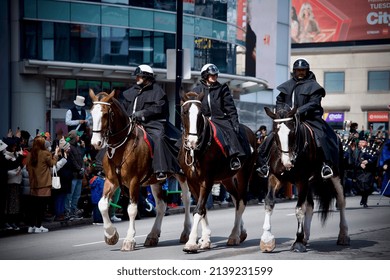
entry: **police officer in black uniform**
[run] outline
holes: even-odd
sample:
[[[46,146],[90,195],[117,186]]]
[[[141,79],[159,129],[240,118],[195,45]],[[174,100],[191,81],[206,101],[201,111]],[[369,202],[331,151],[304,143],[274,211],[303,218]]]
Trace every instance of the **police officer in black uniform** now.
[[[169,112],[167,95],[159,85],[155,81],[153,69],[149,66],[144,64],[138,66],[133,74],[136,76],[136,85],[123,92],[123,97],[122,104],[129,115],[136,119],[144,128],[151,137],[154,143],[153,169],[158,180],[165,180],[168,173],[178,173],[180,169],[177,160],[178,149],[171,143],[166,135],[166,131],[168,124]]]
[[[326,94],[324,88],[317,83],[314,73],[310,69],[309,63],[304,59],[297,59],[293,65],[293,77],[289,80],[277,87],[280,92],[276,99],[276,108],[281,108],[286,104],[291,107],[298,107],[296,114],[300,120],[308,123],[314,131],[317,147],[322,150],[325,161],[321,171],[322,178],[329,178],[334,174],[330,166],[338,168],[339,164],[338,147],[338,138],[336,134],[328,124],[322,119],[323,113],[323,109],[321,105],[321,100]],[[270,147],[270,143],[273,137],[268,137],[264,144],[259,147],[259,154],[258,163],[260,167],[257,170],[260,176],[264,177],[268,175],[268,165],[267,160]]]
[[[221,128],[229,146],[230,166],[232,170],[238,170],[241,166],[240,158],[243,159],[246,155],[243,145],[249,145],[243,132],[241,136],[237,110],[232,97],[229,87],[225,84],[221,84],[217,81],[219,72],[218,68],[213,64],[205,64],[201,70],[201,83],[194,88],[193,91],[199,94],[203,92],[204,96],[202,100],[202,113],[213,121],[217,126]]]

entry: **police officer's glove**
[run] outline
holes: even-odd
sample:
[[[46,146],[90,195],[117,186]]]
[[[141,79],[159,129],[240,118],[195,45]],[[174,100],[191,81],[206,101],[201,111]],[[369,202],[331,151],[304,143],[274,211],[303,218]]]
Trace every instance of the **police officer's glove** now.
[[[141,111],[138,111],[134,113],[131,115],[131,118],[137,121],[137,122],[141,122],[143,118]]]
[[[236,134],[237,133],[238,134],[240,130],[239,124],[238,124],[234,126],[234,130]]]

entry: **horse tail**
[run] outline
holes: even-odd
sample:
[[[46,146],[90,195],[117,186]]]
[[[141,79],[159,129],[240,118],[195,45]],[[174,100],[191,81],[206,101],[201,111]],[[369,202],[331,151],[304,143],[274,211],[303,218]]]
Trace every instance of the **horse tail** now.
[[[322,225],[324,226],[328,217],[331,207],[331,205],[334,199],[336,194],[332,181],[328,179],[329,180],[323,180],[322,178],[318,178],[317,182],[312,182],[315,195],[319,204],[319,212],[321,220]]]
[[[324,180],[321,178],[317,178],[316,182],[313,185],[314,192],[317,197],[319,204],[319,209],[322,225],[324,225],[328,217],[330,211],[331,205],[337,194],[333,183],[330,179]],[[336,176],[339,176],[341,184],[343,185],[344,179],[344,169],[343,150],[342,143],[338,139],[338,165],[333,166],[334,170]]]

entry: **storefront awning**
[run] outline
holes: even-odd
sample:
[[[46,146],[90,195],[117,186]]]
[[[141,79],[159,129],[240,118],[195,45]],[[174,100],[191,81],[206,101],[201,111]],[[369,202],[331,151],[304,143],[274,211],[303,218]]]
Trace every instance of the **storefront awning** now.
[[[132,74],[136,67],[132,66],[107,65],[84,63],[78,63],[54,61],[47,61],[28,59],[20,62],[20,74],[28,74],[41,75],[62,78],[79,78],[98,79],[114,81],[120,81],[132,79]],[[219,82],[224,83],[228,83],[231,88],[238,89],[243,93],[257,92],[268,88],[268,82],[258,78],[220,73],[219,76]],[[167,79],[167,70],[160,68],[153,68],[157,81],[162,82],[175,82],[175,80]],[[191,71],[191,79],[187,80],[182,80],[182,83],[186,84],[194,84],[200,80],[200,71]]]

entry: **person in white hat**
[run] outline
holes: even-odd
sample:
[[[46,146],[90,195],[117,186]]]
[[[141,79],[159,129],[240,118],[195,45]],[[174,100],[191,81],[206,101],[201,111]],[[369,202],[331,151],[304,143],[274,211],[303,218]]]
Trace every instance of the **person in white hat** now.
[[[86,110],[83,108],[85,105],[85,97],[78,95],[77,95],[75,100],[73,101],[75,105],[75,106],[70,109],[66,112],[65,122],[68,127],[68,131],[75,130],[83,132],[85,132],[87,127],[89,124],[89,118],[90,118],[87,114]]]

